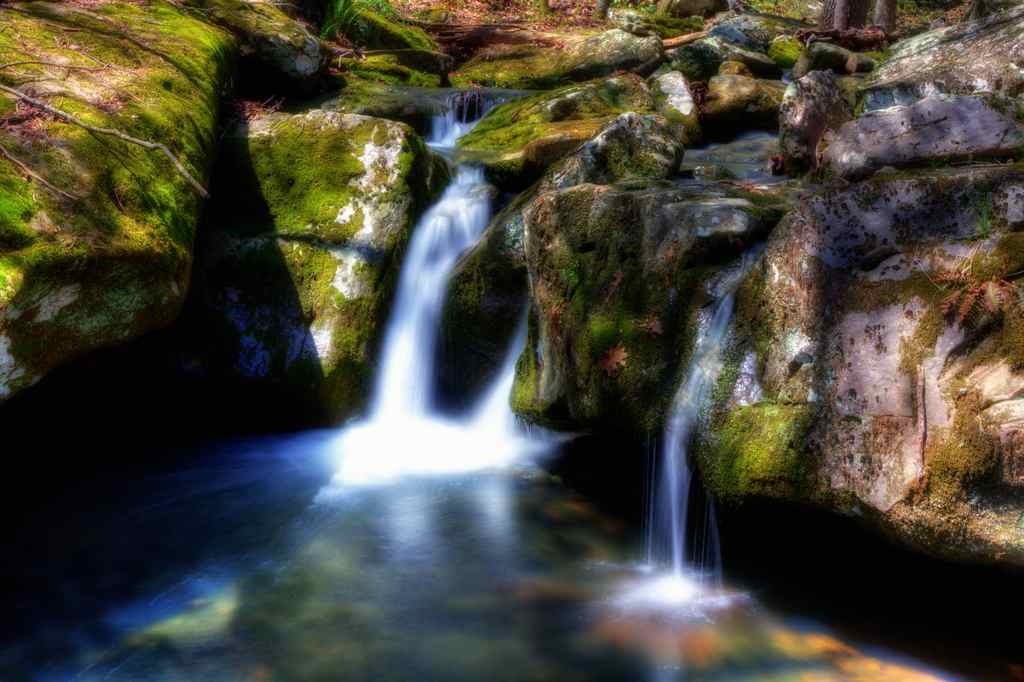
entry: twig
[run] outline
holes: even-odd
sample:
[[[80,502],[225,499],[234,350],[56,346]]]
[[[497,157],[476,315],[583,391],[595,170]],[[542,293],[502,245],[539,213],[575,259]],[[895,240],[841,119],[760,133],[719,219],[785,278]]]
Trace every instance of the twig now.
[[[63,64],[52,62],[33,60],[25,60],[0,64],[0,70],[17,66],[30,65],[36,65],[47,66],[71,70],[78,70],[94,72],[104,70],[103,68],[97,67],[91,67]]]
[[[147,149],[159,151],[165,155],[172,163],[176,169],[192,186],[204,199],[209,196],[208,191],[189,172],[178,158],[165,144],[142,139],[131,136],[117,129],[94,126],[69,113],[54,107],[13,88],[0,84],[0,89],[46,111],[70,123],[78,126],[92,133],[111,136]]]
[[[48,189],[72,201],[77,201],[79,198],[54,186],[24,163],[9,153],[7,149],[0,145],[0,154],[23,171],[27,175],[34,179]]]
[[[707,31],[701,31],[699,32],[691,33],[663,40],[662,43],[664,49],[671,49],[685,45],[707,37],[708,33]]]

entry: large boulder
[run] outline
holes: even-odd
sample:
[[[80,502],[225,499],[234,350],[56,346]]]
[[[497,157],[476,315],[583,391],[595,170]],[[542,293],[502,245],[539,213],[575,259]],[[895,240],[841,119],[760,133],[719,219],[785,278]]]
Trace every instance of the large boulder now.
[[[226,29],[237,38],[242,58],[250,62],[244,70],[251,85],[263,90],[274,88],[312,90],[326,63],[328,55],[317,37],[301,22],[291,17],[276,4],[247,0],[187,0],[186,4],[198,8],[206,19]]]
[[[785,168],[788,173],[794,174],[816,167],[818,146],[826,131],[837,129],[852,118],[852,108],[844,95],[835,75],[828,71],[814,71],[788,85],[780,107],[779,142]]]
[[[1003,113],[1004,107],[995,108],[983,98],[930,96],[912,104],[867,112],[858,118],[843,125],[832,135],[824,154],[824,164],[839,176],[849,179],[861,178],[885,166],[904,167],[965,160],[979,161],[1002,158],[1013,158],[1024,152],[1024,127],[1016,121],[1012,114]]]
[[[651,84],[657,111],[669,121],[679,128],[681,138],[687,146],[697,143],[701,139],[700,114],[692,93],[691,87],[683,74],[677,71],[668,71],[652,77]]]
[[[982,20],[934,30],[901,41],[893,46],[887,59],[872,75],[867,85],[866,108],[871,109],[910,103],[935,92],[959,95],[993,93],[1015,97],[1024,93],[1024,5],[1013,10],[994,15]]]
[[[739,131],[754,128],[777,129],[779,109],[786,86],[780,81],[771,81],[736,75],[717,75],[709,81],[702,113],[702,122],[705,132],[712,137],[732,137]]]
[[[657,36],[664,39],[702,30],[704,26],[704,20],[699,16],[688,16],[678,17],[651,14],[629,9],[613,9],[609,15],[609,20],[614,26],[634,35],[642,37],[649,36]]]
[[[585,37],[565,36],[564,44],[558,46],[525,44],[515,45],[499,45],[484,49],[450,75],[450,82],[458,88],[476,85],[491,87],[541,89],[606,76],[619,71],[635,71],[644,75],[653,71],[664,58],[661,39],[655,35],[640,37],[617,28]]]
[[[547,167],[593,137],[603,126],[623,112],[630,111],[649,113],[654,109],[654,100],[644,81],[634,74],[626,75],[569,86],[500,105],[488,112],[472,131],[458,141],[459,158],[483,163],[492,182],[506,189],[523,189],[539,177]]]
[[[92,351],[121,344],[172,323],[179,314],[188,288],[193,239],[201,205],[200,192],[165,155],[105,134],[94,134],[0,92],[0,319],[0,402],[37,382],[56,367]],[[0,73],[0,82],[72,113],[92,125],[116,129],[140,139],[163,143],[198,184],[205,185],[215,151],[222,94],[230,82],[237,46],[233,36],[168,3],[106,2],[87,9],[74,3],[34,2],[0,5],[0,61],[8,66]],[[130,35],[110,27],[132,26]],[[107,66],[98,66],[94,56],[101,55]]]
[[[723,41],[753,51],[766,53],[772,41],[779,36],[790,34],[802,29],[812,28],[812,26],[803,22],[785,17],[762,14],[747,13],[733,16],[717,23],[710,31],[710,35]]]
[[[666,58],[671,68],[680,71],[688,78],[695,81],[706,81],[719,72],[721,65],[725,62],[737,62],[743,64],[754,76],[766,78],[780,78],[783,72],[776,62],[762,52],[745,48],[716,37],[709,37],[667,51]]]
[[[308,401],[335,421],[355,411],[367,395],[378,333],[382,330],[396,283],[400,257],[417,217],[446,178],[446,167],[406,125],[386,120],[314,109],[301,114],[267,114],[234,131],[228,138],[215,180],[219,198],[210,209],[197,258],[193,298],[184,322],[193,337],[185,342],[193,372],[280,388]]]
[[[719,384],[709,433],[696,457],[709,489],[724,503],[771,499],[815,505],[859,519],[919,550],[949,559],[1024,566],[1024,499],[1010,492],[1016,485],[1018,430],[1016,403],[1024,393],[1024,354],[1019,341],[1024,315],[1004,278],[1024,267],[1024,247],[1019,230],[1024,221],[1024,172],[996,166],[879,176],[845,188],[825,190],[806,199],[772,232],[763,259],[737,292],[735,334]]]

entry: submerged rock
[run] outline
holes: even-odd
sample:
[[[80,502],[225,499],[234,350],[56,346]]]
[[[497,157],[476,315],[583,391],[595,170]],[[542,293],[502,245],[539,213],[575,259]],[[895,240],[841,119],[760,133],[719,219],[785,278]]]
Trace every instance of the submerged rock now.
[[[826,131],[835,130],[852,118],[852,108],[846,100],[834,74],[827,71],[814,71],[788,85],[780,107],[780,148],[786,171],[792,174],[815,168],[819,143]]]
[[[199,372],[279,385],[320,406],[330,418],[341,419],[360,406],[367,393],[377,336],[381,331],[396,282],[398,261],[414,222],[446,178],[446,167],[406,125],[385,120],[313,109],[303,114],[269,114],[232,133],[216,177],[223,197],[246,197],[240,206],[229,200],[214,203],[196,266],[194,303],[187,318]]]
[[[0,150],[0,297],[0,402],[32,385],[58,366],[95,350],[121,344],[170,324],[177,317],[188,288],[193,239],[201,205],[201,195],[162,154],[104,135],[95,135],[31,107],[18,106],[9,95],[0,93]],[[95,125],[114,128],[139,138],[167,143],[189,173],[203,185],[214,157],[222,93],[229,84],[238,43],[231,35],[170,4],[146,5],[130,2],[107,2],[87,10],[70,3],[35,2],[0,5],[0,62],[8,65],[2,74],[4,82],[82,117]],[[101,69],[83,54],[100,55],[112,66]],[[132,35],[111,30],[112,25],[132,25]]]
[[[606,124],[625,111],[650,112],[654,109],[654,100],[644,81],[635,75],[625,75],[566,87],[503,104],[490,111],[458,144],[460,159],[483,163],[491,180],[505,189],[522,189],[537,179],[546,168],[590,139]]]
[[[1024,198],[1024,174],[1014,168],[981,168],[888,176],[816,194],[785,217],[770,238],[763,259],[737,293],[737,336],[719,386],[719,407],[698,460],[708,486],[719,499],[730,502],[770,498],[817,505],[859,518],[920,551],[951,559],[1024,565],[1024,530],[1017,522],[1024,510],[1019,497],[1008,505],[1006,474],[1000,474],[1001,459],[1014,471],[1014,413],[994,413],[991,424],[979,416],[987,405],[1010,403],[1024,388],[1024,363],[1016,337],[1024,322],[1019,309],[1010,305],[996,318],[963,324],[945,314],[944,300],[1024,267],[1020,235],[1010,231],[1019,218]],[[729,397],[749,350],[754,350],[764,400],[746,407],[730,406]],[[954,272],[973,272],[974,284],[938,286]],[[1006,431],[1005,444],[998,444],[994,435]]]
[[[1012,158],[1024,152],[1024,128],[1012,116],[1003,113],[981,98],[969,97],[942,97],[932,96],[907,106],[898,106],[869,112],[839,128],[832,137],[824,154],[824,164],[838,175],[850,179],[863,177],[885,166],[906,167],[961,160],[983,161],[987,159]]]

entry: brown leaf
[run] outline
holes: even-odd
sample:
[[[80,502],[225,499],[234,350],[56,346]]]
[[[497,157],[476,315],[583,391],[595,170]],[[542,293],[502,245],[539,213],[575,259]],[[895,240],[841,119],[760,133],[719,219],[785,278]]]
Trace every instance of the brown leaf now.
[[[600,368],[604,370],[609,377],[613,376],[621,369],[626,366],[628,358],[628,353],[621,343],[609,349],[599,364]]]

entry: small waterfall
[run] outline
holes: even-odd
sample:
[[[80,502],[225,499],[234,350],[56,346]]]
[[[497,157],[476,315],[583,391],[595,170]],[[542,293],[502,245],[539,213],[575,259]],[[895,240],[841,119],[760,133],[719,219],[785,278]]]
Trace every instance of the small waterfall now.
[[[710,283],[709,291],[716,301],[702,311],[695,349],[684,378],[673,400],[660,451],[660,461],[654,469],[660,481],[648,506],[648,562],[660,561],[670,564],[673,577],[681,578],[688,568],[696,568],[702,582],[710,579],[720,584],[720,554],[717,529],[712,502],[708,498],[696,556],[696,566],[690,567],[687,562],[688,522],[692,477],[688,461],[690,443],[718,378],[721,368],[721,352],[728,335],[733,314],[735,289],[761,253],[756,249],[747,253],[735,264]]]
[[[486,182],[481,168],[462,164],[455,169],[453,182],[416,225],[403,263],[392,311],[384,337],[380,365],[367,418],[342,430],[335,445],[340,459],[335,482],[344,485],[382,483],[407,474],[438,474],[504,465],[516,458],[546,448],[545,440],[526,437],[518,428],[508,400],[514,378],[516,360],[526,341],[526,327],[523,323],[497,378],[470,413],[459,419],[440,413],[434,402],[435,350],[449,278],[459,258],[479,239],[491,219],[493,190]],[[450,99],[447,114],[434,118],[429,146],[442,151],[451,148],[460,136],[468,132],[490,104],[479,92],[457,94]]]

